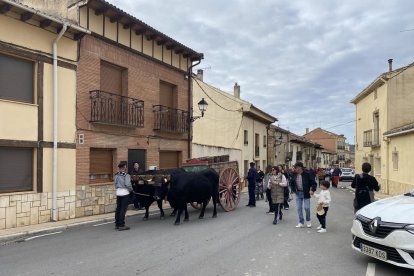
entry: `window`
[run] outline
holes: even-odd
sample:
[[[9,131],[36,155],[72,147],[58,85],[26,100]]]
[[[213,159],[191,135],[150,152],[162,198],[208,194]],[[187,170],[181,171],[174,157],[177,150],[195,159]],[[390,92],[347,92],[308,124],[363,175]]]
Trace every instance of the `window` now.
[[[381,175],[381,158],[379,157],[375,157],[374,160],[374,175]]]
[[[264,136],[263,139],[263,147],[266,147],[267,145],[267,139],[266,138],[268,137]]]
[[[394,152],[392,154],[393,169],[394,171],[398,171],[398,166],[399,156],[398,152],[394,150]]]
[[[0,54],[0,98],[3,99],[22,102],[30,103],[34,103],[34,63],[30,61],[25,60],[3,55]]]
[[[33,191],[33,158],[33,148],[22,148],[0,147],[0,192],[10,192]],[[16,173],[16,168],[18,170]]]
[[[244,130],[244,144],[247,145],[248,145],[248,131],[246,130]]]
[[[159,161],[160,159],[159,168],[161,169],[165,169],[178,168],[180,163],[180,160],[181,152],[175,151],[161,151],[159,155]]]
[[[118,66],[101,60],[100,73],[100,90],[105,92],[109,92],[121,96],[127,96],[127,76],[128,74],[127,69]]]
[[[165,106],[169,108],[176,108],[177,102],[177,86],[169,83],[164,82],[160,82],[160,100],[159,98],[160,105]]]
[[[379,145],[379,113],[378,111],[373,114],[374,127],[373,134],[373,138],[372,145]]]
[[[244,160],[244,176],[247,177],[248,171],[250,167],[249,165],[249,161],[248,160]]]
[[[260,137],[258,133],[255,133],[255,156],[260,156],[260,139],[259,139]]]
[[[111,182],[113,179],[113,149],[91,148],[90,151],[90,173],[89,175],[90,183],[98,183]]]

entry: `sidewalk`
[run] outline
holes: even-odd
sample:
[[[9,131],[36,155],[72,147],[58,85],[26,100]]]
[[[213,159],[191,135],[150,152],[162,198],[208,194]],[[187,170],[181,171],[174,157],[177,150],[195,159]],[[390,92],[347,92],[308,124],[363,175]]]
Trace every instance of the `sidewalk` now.
[[[108,214],[97,215],[78,218],[73,219],[54,222],[50,222],[39,224],[27,226],[5,229],[0,231],[0,245],[5,243],[16,242],[22,241],[30,236],[46,234],[54,232],[61,231],[71,228],[85,225],[102,223],[114,221],[114,213],[106,213]],[[140,210],[128,209],[126,216],[128,217],[140,215],[142,216],[145,214],[145,210]],[[155,204],[150,206],[149,211],[150,215],[159,212],[158,206]],[[171,208],[168,203],[163,203],[163,210],[165,211]]]

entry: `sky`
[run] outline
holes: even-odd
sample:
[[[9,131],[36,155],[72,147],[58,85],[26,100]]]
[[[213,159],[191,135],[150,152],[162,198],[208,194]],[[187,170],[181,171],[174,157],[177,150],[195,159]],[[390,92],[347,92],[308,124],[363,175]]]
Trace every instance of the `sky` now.
[[[319,127],[338,134],[344,134],[348,143],[354,144],[355,130],[355,106],[349,102],[382,73],[388,71],[388,59],[393,58],[393,70],[414,62],[414,1],[408,0],[385,1],[381,0],[338,0],[205,0],[201,1],[187,0],[108,0],[114,5],[188,47],[204,54],[204,60],[193,70],[204,69],[204,82],[232,94],[235,81],[241,86],[241,98],[250,102],[258,108],[279,119],[278,125],[299,135],[304,135],[306,128],[313,129]]]

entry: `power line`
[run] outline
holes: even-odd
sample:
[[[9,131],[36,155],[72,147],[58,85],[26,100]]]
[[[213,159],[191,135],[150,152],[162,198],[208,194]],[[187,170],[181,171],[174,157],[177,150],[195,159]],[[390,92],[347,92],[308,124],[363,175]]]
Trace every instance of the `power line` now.
[[[196,78],[192,77],[198,85],[200,88],[209,99],[218,106],[224,110],[231,112],[239,112],[240,110],[241,109],[231,110],[226,108],[222,106],[212,99],[201,86]]]

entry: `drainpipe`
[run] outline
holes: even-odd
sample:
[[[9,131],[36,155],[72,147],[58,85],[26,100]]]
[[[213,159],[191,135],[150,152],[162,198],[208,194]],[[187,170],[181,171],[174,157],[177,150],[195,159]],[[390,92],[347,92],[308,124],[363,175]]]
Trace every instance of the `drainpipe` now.
[[[192,119],[191,121],[192,114],[191,110],[192,94],[191,86],[192,76],[192,68],[200,64],[201,63],[201,59],[199,59],[197,63],[191,65],[188,69],[188,112],[189,116],[188,118],[189,124],[188,139],[187,158],[190,159],[191,157],[191,144],[192,138],[191,140],[192,134]]]
[[[58,177],[58,172],[57,168],[58,164],[58,153],[57,149],[58,135],[58,78],[57,55],[57,44],[67,29],[67,23],[63,24],[63,25],[61,30],[53,42],[53,88],[54,102],[54,106],[53,113],[54,111],[53,132],[53,174],[52,178],[53,182],[52,191],[52,221],[58,221],[57,204]]]

